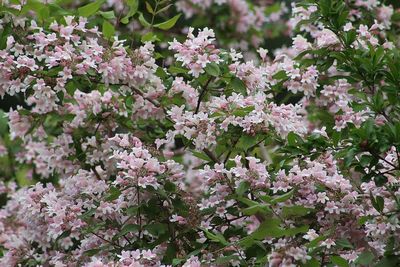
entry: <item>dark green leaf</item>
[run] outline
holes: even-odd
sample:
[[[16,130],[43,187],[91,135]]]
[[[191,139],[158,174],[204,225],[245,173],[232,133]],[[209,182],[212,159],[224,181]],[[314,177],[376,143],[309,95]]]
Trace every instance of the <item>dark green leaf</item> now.
[[[169,230],[168,229],[167,225],[160,223],[153,223],[155,224],[150,224],[145,226],[144,228],[150,233],[157,236],[165,233]]]
[[[273,79],[279,80],[286,79],[288,78],[286,72],[287,71],[282,70],[273,75]]]
[[[128,225],[124,225],[121,229],[121,231],[116,235],[119,237],[120,237],[132,232],[138,232],[140,228],[139,225],[133,224],[126,224]]]
[[[375,257],[374,256],[371,252],[367,251],[364,251],[364,252],[360,254],[358,258],[356,259],[355,263],[365,266],[370,266],[370,265],[373,261]]]
[[[246,92],[246,86],[244,82],[240,79],[236,77],[234,77],[230,83],[230,85],[236,93],[240,93],[245,94]]]
[[[340,267],[349,267],[349,265],[347,261],[346,260],[339,256],[331,256],[331,259],[332,263],[333,263]]]
[[[373,206],[378,212],[382,212],[384,207],[384,201],[383,197],[379,196],[373,197],[372,193],[370,193],[371,202]]]
[[[344,248],[351,248],[352,250],[353,246],[347,239],[339,239],[335,241],[336,245],[341,247]]]
[[[307,225],[302,225],[304,226],[297,227],[286,229],[284,231],[284,235],[287,236],[294,236],[301,233],[307,233],[308,229],[309,231],[309,226]]]
[[[111,187],[109,190],[108,194],[106,198],[106,201],[112,201],[116,199],[121,195],[121,191],[117,188],[115,187]]]
[[[255,136],[246,135],[248,134],[243,134],[240,138],[236,146],[236,147],[245,151],[246,151],[250,148],[257,144],[257,138],[253,137]]]
[[[236,261],[240,258],[236,255],[229,255],[231,256],[226,256],[217,258],[215,262],[216,264],[226,266],[226,264],[227,264],[231,261]]]
[[[236,189],[236,194],[239,196],[241,196],[249,189],[250,185],[247,181],[242,181]]]
[[[208,162],[211,161],[213,161],[204,153],[193,150],[191,150],[192,155],[198,158]]]
[[[226,241],[226,240],[223,235],[219,233],[215,234],[211,232],[206,229],[202,229],[206,235],[206,237],[212,241],[213,242],[220,243],[226,246],[230,244]]]

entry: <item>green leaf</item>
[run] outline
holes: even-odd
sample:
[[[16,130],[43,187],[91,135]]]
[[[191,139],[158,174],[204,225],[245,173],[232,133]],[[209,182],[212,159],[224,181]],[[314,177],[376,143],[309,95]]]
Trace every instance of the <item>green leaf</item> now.
[[[196,157],[205,161],[213,161],[204,153],[193,150],[191,150],[192,155]]]
[[[353,246],[347,239],[339,239],[335,241],[336,245],[341,247],[344,248],[351,248],[352,250]]]
[[[239,93],[246,94],[246,86],[244,82],[240,79],[236,77],[235,77],[231,80],[230,85],[235,92]]]
[[[150,224],[145,226],[144,228],[150,233],[153,235],[154,235],[158,236],[167,232],[168,230],[168,229],[167,225],[160,223],[153,223],[155,224]]]
[[[50,12],[49,5],[47,5],[36,0],[28,0],[25,5],[23,5],[22,9],[20,14],[25,14],[29,12],[33,11],[37,14],[38,20],[43,22],[50,17]]]
[[[31,180],[27,177],[27,173],[28,171],[26,167],[22,168],[18,168],[16,171],[16,179],[18,183],[19,186],[27,186],[31,185],[33,181]]]
[[[127,15],[123,18],[121,19],[121,23],[126,24],[128,24],[131,17],[135,15],[138,9],[138,4],[139,4],[138,0],[127,0],[127,4],[129,7],[129,11]]]
[[[272,76],[273,79],[280,80],[286,79],[288,78],[286,72],[287,71],[282,70],[278,72]]]
[[[236,193],[238,196],[242,196],[249,188],[250,186],[249,182],[245,181],[242,181],[236,189]]]
[[[71,235],[71,230],[67,230],[65,231],[60,235],[57,237],[56,241],[58,241],[62,239]]]
[[[127,98],[126,96],[125,103],[126,107],[130,110],[132,109],[133,103],[134,102],[133,97],[128,96]]]
[[[202,228],[202,229],[206,235],[208,239],[209,239],[213,242],[220,243],[226,246],[229,245],[229,244],[221,233],[217,233],[217,234],[212,233],[206,229],[204,228]]]
[[[0,136],[6,134],[8,130],[8,120],[4,111],[0,109]]]
[[[359,218],[358,223],[359,225],[363,225],[368,221],[370,220],[372,216],[363,216]]]
[[[375,257],[374,256],[371,252],[367,251],[364,251],[364,252],[360,254],[358,258],[356,259],[355,263],[358,264],[365,266],[371,266],[370,264],[372,263]]]
[[[331,259],[332,263],[333,263],[340,267],[349,267],[349,265],[347,261],[343,258],[339,256],[331,256]]]
[[[268,195],[258,195],[258,197],[266,203],[272,204],[271,203],[272,197]]]
[[[141,26],[147,27],[151,27],[151,24],[144,18],[143,13],[139,13],[139,22],[143,25]]]
[[[285,218],[292,217],[299,217],[304,216],[310,213],[313,209],[304,207],[299,205],[295,205],[297,206],[285,207],[287,206],[283,207],[282,214]]]
[[[258,242],[257,240],[253,239],[254,238],[250,235],[248,236],[247,236],[239,240],[238,245],[242,246],[240,247],[248,248],[252,246],[257,242]]]
[[[167,264],[171,264],[176,257],[177,249],[178,251],[177,245],[173,242],[172,242],[168,244],[167,249],[162,260],[163,264],[165,262]]]
[[[289,145],[292,146],[298,146],[298,145],[303,143],[303,141],[300,136],[296,134],[293,132],[289,132],[289,134],[287,136],[287,140]]]
[[[176,190],[176,185],[173,183],[169,181],[166,181],[164,187],[165,191],[170,192],[175,192]]]
[[[318,237],[309,242],[307,246],[309,248],[313,248],[317,246],[320,242],[325,240],[329,237],[328,236],[322,235]]]
[[[3,25],[3,29],[0,36],[0,49],[5,49],[7,44],[7,39],[11,32],[12,32],[12,28],[11,23],[8,23]]]
[[[87,219],[95,214],[97,208],[92,208],[81,215],[78,217],[84,220]]]
[[[155,15],[155,13],[151,5],[146,1],[145,3],[146,7],[147,10],[150,14]]]
[[[217,265],[230,266],[228,265],[227,265],[230,261],[235,260],[235,261],[239,259],[239,256],[235,255],[229,255],[231,256],[226,256],[217,258],[215,261],[215,262]]]
[[[44,20],[49,18],[50,16],[50,10],[48,6],[45,6],[39,10],[38,13],[38,17],[40,20]]]
[[[164,22],[157,24],[154,25],[154,27],[164,30],[167,30],[171,28],[175,25],[179,18],[180,18],[181,14],[179,14],[170,19]]]
[[[231,113],[235,116],[240,117],[244,117],[246,116],[255,109],[254,106],[249,106],[247,107],[239,108],[232,112],[234,113]]]
[[[86,17],[88,17],[95,14],[100,8],[101,6],[105,1],[106,0],[97,0],[97,1],[90,3],[82,7],[78,8],[78,12],[79,16]]]
[[[214,62],[210,62],[212,63],[208,63],[205,68],[206,73],[212,76],[217,77],[220,75],[220,70],[219,65]]]
[[[303,267],[320,267],[320,262],[314,258],[313,258],[309,260],[303,265],[301,266]]]
[[[95,248],[97,249],[93,249],[85,251],[83,254],[84,255],[88,257],[91,257],[101,252],[102,249],[100,248]]]
[[[138,232],[140,228],[139,225],[133,224],[126,224],[128,225],[124,225],[121,230],[117,235],[119,237],[123,236],[131,232]]]
[[[103,34],[107,39],[111,39],[114,35],[115,33],[115,29],[113,25],[106,20],[103,21],[102,30]]]
[[[262,223],[256,231],[255,231],[250,235],[252,239],[258,240],[262,240],[266,238],[267,237],[281,237],[285,235],[284,228],[283,230],[280,226],[280,220],[279,220],[275,218],[268,218],[267,220]]]
[[[338,17],[337,18],[337,27],[339,28],[343,26],[346,22],[348,15],[349,15],[349,11],[347,9],[346,11],[340,12]]]
[[[173,258],[172,265],[173,266],[178,266],[182,265],[182,262],[184,262],[184,259],[179,259],[175,258],[174,260]]]
[[[381,213],[383,211],[384,205],[384,200],[381,196],[377,196],[374,198],[371,192],[370,194],[371,202],[373,207],[379,212]]]
[[[307,233],[308,229],[309,231],[309,226],[307,225],[302,225],[304,226],[297,227],[286,229],[284,231],[284,235],[287,236],[294,236],[301,233]]]
[[[160,41],[160,40],[157,36],[157,35],[152,32],[150,32],[146,33],[146,34],[142,36],[141,41],[143,43],[147,42]]]
[[[276,197],[271,200],[271,204],[274,204],[284,202],[288,200],[293,197],[294,193],[294,189],[292,189],[292,190],[282,195],[280,195]]]
[[[376,267],[398,267],[400,263],[399,257],[397,256],[386,256],[375,265],[373,266]]]
[[[54,3],[50,3],[46,4],[49,8],[50,13],[52,17],[60,16],[64,16],[73,15],[74,13],[69,10],[66,10],[61,7],[58,5]]]
[[[356,39],[357,38],[357,34],[355,30],[351,30],[347,32],[344,35],[346,45],[350,46]]]
[[[267,15],[271,15],[269,14],[275,13],[280,11],[281,7],[280,3],[278,2],[279,3],[274,3],[274,4],[269,6],[265,8],[265,12],[263,12]]]
[[[188,72],[188,70],[186,69],[175,66],[170,66],[168,69],[168,71],[172,74],[187,74]]]
[[[256,214],[268,214],[272,212],[272,210],[266,205],[259,204],[243,209],[242,211],[244,215],[250,216]]]
[[[245,204],[249,207],[254,206],[259,204],[259,203],[253,200],[251,200],[247,198],[239,196],[238,195],[237,200]]]
[[[109,190],[108,194],[106,198],[106,201],[112,201],[116,199],[121,195],[121,191],[117,188],[115,187],[111,187]]]
[[[170,4],[158,10],[156,13],[157,14],[161,13],[168,10],[172,5],[173,4]]]
[[[250,148],[257,144],[257,138],[253,137],[255,136],[246,135],[248,134],[243,134],[240,138],[236,146],[236,147],[245,151],[246,151]]]
[[[222,112],[218,112],[218,111],[213,113],[208,117],[213,118],[215,118],[224,116],[225,114]]]
[[[115,19],[116,17],[114,11],[106,11],[108,12],[99,11],[98,13],[104,18],[108,20]]]
[[[132,206],[128,208],[127,208],[125,212],[126,212],[127,215],[134,215],[138,213],[139,207],[137,206]]]

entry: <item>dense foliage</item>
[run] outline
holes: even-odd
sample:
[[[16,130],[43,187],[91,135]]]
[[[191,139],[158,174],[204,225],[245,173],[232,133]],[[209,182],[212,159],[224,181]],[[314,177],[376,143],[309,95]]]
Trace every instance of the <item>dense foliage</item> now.
[[[0,112],[0,266],[191,266],[400,266],[400,15],[389,2],[373,0],[305,0],[290,4],[284,1],[208,0],[99,0],[95,1],[7,0],[0,5],[0,94],[4,111]]]

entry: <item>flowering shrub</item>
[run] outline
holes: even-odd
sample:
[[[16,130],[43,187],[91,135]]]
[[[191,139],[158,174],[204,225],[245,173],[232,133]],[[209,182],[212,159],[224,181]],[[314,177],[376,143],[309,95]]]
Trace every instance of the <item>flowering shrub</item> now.
[[[63,1],[11,0],[2,2],[0,25],[0,96],[19,103],[0,115],[0,265],[5,266],[295,266],[400,266],[400,105],[399,100],[400,69],[399,36],[400,14],[390,5],[377,1],[307,0],[291,5],[292,14],[279,33],[290,30],[291,44],[269,52],[264,44],[275,26],[284,19],[290,5],[271,1],[222,0],[136,1]]]

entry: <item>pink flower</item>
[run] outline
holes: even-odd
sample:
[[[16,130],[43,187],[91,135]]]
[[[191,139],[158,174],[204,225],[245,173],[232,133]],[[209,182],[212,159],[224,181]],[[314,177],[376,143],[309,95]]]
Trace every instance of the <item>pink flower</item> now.
[[[351,30],[352,28],[353,30],[353,26],[351,22],[347,22],[349,23],[346,23],[343,29],[346,33],[347,32]]]
[[[325,210],[327,211],[331,214],[338,214],[340,213],[339,209],[336,205],[335,202],[331,201],[329,201],[326,203]]]
[[[182,225],[186,224],[186,219],[183,217],[175,214],[171,216],[170,221],[173,222],[177,222],[177,223]]]

